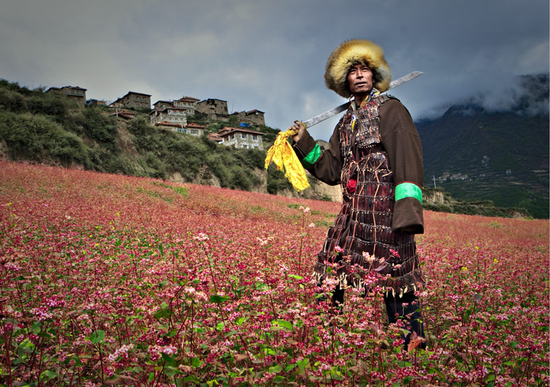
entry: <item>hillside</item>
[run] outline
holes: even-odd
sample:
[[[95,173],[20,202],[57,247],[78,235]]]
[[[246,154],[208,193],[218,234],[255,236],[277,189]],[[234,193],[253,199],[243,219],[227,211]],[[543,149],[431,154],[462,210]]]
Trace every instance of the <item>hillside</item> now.
[[[150,126],[147,113],[137,111],[133,120],[113,116],[113,109],[105,107],[82,107],[60,95],[46,93],[41,89],[31,90],[6,81],[0,81],[0,158],[103,172],[145,177],[150,177],[179,182],[190,182],[227,188],[289,196],[329,200],[331,193],[312,178],[310,188],[301,193],[296,193],[281,172],[271,165],[266,172],[264,165],[266,151],[255,149],[240,149],[218,145],[204,136],[200,138]],[[264,133],[264,148],[269,148],[279,130],[264,126],[254,128]],[[225,125],[237,125],[238,123],[209,122],[207,129],[215,133]]]
[[[264,132],[264,150],[250,149],[239,149],[218,145],[204,136],[200,138],[150,126],[147,113],[137,111],[134,119],[128,120],[113,115],[113,111],[106,107],[81,107],[60,95],[44,93],[42,89],[30,90],[0,79],[0,159],[28,162],[133,176],[160,178],[168,181],[185,182],[292,197],[337,201],[341,199],[340,187],[328,186],[309,176],[311,187],[302,192],[296,192],[272,163],[266,172],[264,165],[266,151],[275,139],[278,129],[262,126],[253,129]],[[449,194],[454,182],[450,181],[445,185],[439,184],[436,190],[430,190],[428,177],[432,172],[428,168],[424,204],[425,208],[436,211],[494,216],[548,217],[545,211],[524,211],[534,201],[496,201],[492,192],[486,197],[467,196],[459,192]],[[433,153],[429,151],[442,140],[437,136],[443,132],[437,128],[438,121],[430,124],[419,125],[419,129],[428,128],[422,135],[427,162]],[[206,125],[207,131],[216,132],[228,123],[220,122],[199,121],[205,117],[191,117],[199,123]],[[464,124],[463,116],[458,116],[457,128]],[[542,197],[546,193],[541,187]]]
[[[547,218],[549,209],[548,180],[549,157],[548,102],[548,74],[536,77],[524,77],[521,81],[521,87],[516,102],[505,111],[492,111],[482,106],[477,98],[450,107],[443,116],[437,119],[418,122],[416,124],[423,143],[425,164],[425,184],[431,187],[435,185],[449,193],[455,198],[468,201],[479,200],[492,201],[496,206],[526,208],[534,217]],[[546,110],[536,111],[534,107],[546,104]]]

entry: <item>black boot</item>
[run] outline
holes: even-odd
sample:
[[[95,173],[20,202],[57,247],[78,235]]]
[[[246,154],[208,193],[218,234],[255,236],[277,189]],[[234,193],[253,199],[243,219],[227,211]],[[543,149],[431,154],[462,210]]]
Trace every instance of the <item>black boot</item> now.
[[[423,323],[421,319],[420,307],[416,295],[412,292],[403,295],[402,297],[389,295],[384,297],[389,320],[389,324],[396,323],[399,318],[410,332],[408,335],[404,336],[404,349],[408,351],[411,338],[414,339],[413,346],[425,349],[426,345]],[[420,340],[420,343],[415,340]],[[402,304],[408,304],[405,306]]]

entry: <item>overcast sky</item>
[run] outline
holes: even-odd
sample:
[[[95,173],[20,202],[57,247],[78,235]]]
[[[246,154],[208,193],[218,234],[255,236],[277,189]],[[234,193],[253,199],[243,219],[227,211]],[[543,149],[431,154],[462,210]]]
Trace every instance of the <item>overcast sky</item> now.
[[[415,120],[441,112],[441,108],[462,98],[489,90],[493,105],[509,96],[515,75],[545,73],[549,72],[549,0],[177,0],[0,0],[0,78],[31,88],[44,87],[79,86],[87,89],[87,97],[111,102],[131,91],[151,94],[152,102],[191,96],[200,99],[215,98],[227,101],[230,112],[257,109],[266,112],[266,125],[284,130],[296,119],[304,120],[346,101],[325,87],[323,76],[328,55],[343,41],[355,38],[369,39],[382,46],[394,79],[416,70],[424,72],[423,76],[390,92],[405,104]],[[314,137],[327,140],[338,118],[333,118],[310,129]]]

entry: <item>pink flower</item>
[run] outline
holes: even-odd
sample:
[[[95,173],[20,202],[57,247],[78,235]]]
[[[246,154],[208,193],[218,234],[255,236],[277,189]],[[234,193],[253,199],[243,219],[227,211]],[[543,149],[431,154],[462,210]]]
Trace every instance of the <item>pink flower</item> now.
[[[201,242],[209,240],[209,238],[207,234],[203,233],[199,233],[196,237],[192,238]]]

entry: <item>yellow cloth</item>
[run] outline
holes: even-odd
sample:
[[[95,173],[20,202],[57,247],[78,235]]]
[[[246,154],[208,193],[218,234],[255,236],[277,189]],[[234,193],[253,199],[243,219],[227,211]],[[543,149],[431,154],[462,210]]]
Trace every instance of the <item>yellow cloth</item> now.
[[[285,176],[297,191],[301,191],[305,189],[309,186],[305,171],[299,159],[288,141],[288,138],[296,134],[297,130],[287,130],[287,131],[279,133],[272,147],[268,150],[265,162],[265,168],[267,169],[272,160],[276,165],[278,170],[285,171]]]

